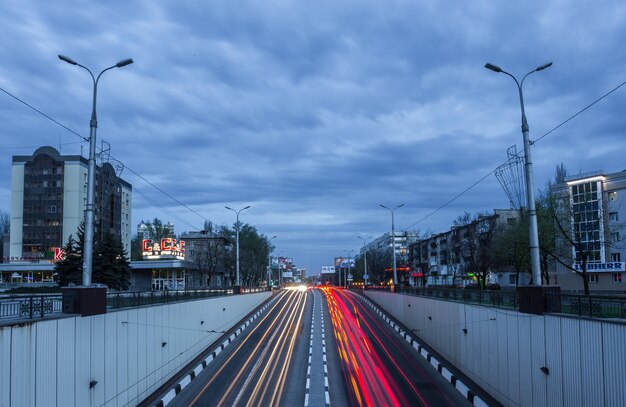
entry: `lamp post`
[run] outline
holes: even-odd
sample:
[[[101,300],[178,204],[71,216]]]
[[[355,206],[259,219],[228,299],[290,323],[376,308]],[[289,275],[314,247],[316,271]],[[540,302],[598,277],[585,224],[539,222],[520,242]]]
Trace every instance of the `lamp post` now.
[[[347,279],[348,277],[351,273],[351,263],[350,261],[351,257],[351,253],[355,250],[353,249],[349,250],[343,250],[348,253],[348,271],[347,276],[345,270],[344,272],[344,285],[346,289],[348,286],[348,281]]]
[[[541,71],[551,66],[553,62],[549,62],[536,68],[524,75],[520,82],[515,76],[503,70],[498,66],[488,63],[484,67],[497,73],[504,73],[514,80],[518,88],[521,111],[521,127],[523,138],[525,161],[525,174],[527,203],[529,215],[530,252],[531,256],[532,284],[538,286],[542,285],[541,276],[537,218],[535,205],[533,175],[530,149],[529,132],[529,128],[525,112],[522,87],[527,76],[535,72]]]
[[[273,239],[277,237],[276,235],[274,236],[268,240],[268,277],[267,283],[268,287],[271,287],[270,283],[271,281],[271,244],[270,244]]]
[[[399,205],[392,209],[391,209],[384,205],[380,204],[381,207],[386,209],[391,212],[391,233],[392,241],[393,261],[393,282],[394,286],[398,284],[397,272],[396,261],[395,238],[394,215],[395,210],[405,205],[404,203]]]
[[[232,211],[236,214],[236,286],[239,287],[240,285],[240,271],[239,248],[239,231],[240,227],[239,220],[239,213],[252,207],[249,205],[237,211],[227,206],[225,208]]]
[[[114,68],[120,68],[133,63],[132,59],[125,59],[118,62],[114,65],[103,70],[95,77],[91,70],[68,57],[63,55],[58,55],[58,58],[65,62],[82,68],[89,72],[93,82],[93,93],[92,112],[90,122],[90,133],[89,142],[90,148],[89,152],[88,167],[87,199],[85,213],[84,247],[83,250],[83,286],[87,287],[91,285],[93,258],[94,216],[95,176],[95,161],[96,139],[97,120],[96,107],[97,87],[99,80],[103,73]]]
[[[364,238],[361,237],[357,235],[356,237],[363,241],[364,249],[365,247],[364,254],[364,283],[366,287],[368,279],[367,266],[367,244]]]

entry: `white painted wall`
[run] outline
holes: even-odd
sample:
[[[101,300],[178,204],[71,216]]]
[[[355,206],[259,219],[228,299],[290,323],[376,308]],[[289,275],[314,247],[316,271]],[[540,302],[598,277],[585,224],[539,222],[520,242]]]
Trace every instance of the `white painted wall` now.
[[[228,330],[272,294],[271,292],[221,297],[172,304],[115,311],[92,317],[71,317],[10,326],[0,326],[0,407],[57,406],[69,407],[134,406],[148,396],[219,337],[221,333],[206,332]],[[89,385],[91,381],[98,381],[92,389]]]
[[[22,257],[23,231],[23,209],[24,187],[24,163],[13,163],[12,170],[11,210],[10,229],[10,247],[8,256],[13,257]]]
[[[487,307],[377,291],[365,291],[365,294],[414,332],[429,345],[499,401],[506,406],[624,406],[626,402],[626,322],[590,320],[552,315],[534,315]],[[539,369],[545,366],[550,370],[548,376]]]
[[[76,239],[78,227],[84,219],[84,211],[86,206],[87,190],[87,181],[88,168],[85,164],[79,161],[64,161],[64,168],[63,213],[63,237],[62,244],[66,245],[70,234]]]

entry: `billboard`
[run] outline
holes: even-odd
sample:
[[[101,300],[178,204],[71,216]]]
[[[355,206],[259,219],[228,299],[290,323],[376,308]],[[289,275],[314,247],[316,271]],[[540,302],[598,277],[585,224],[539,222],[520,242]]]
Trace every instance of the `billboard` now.
[[[335,272],[335,266],[322,266],[322,270],[321,273],[324,274],[334,274]]]
[[[348,258],[338,257],[336,258],[335,259],[335,268],[354,268],[355,266],[354,258]]]
[[[145,260],[174,259],[181,260],[185,260],[185,242],[183,241],[177,242],[177,240],[172,238],[164,238],[159,242],[155,242],[150,239],[144,239],[142,243],[142,255]]]

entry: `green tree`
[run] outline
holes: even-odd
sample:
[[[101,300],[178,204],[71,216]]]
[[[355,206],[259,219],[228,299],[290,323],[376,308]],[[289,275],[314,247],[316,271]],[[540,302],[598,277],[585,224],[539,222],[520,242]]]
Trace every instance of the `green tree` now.
[[[94,283],[99,283],[107,285],[110,289],[119,290],[128,290],[130,283],[131,269],[124,250],[120,242],[116,241],[111,234],[106,234],[101,242],[98,243],[94,250],[94,255],[93,274],[92,279]]]
[[[62,260],[55,263],[55,271],[58,276],[59,286],[66,286],[70,284],[78,285],[82,284],[82,273],[83,269],[82,258],[82,246],[70,235],[66,244],[63,248],[64,256]]]

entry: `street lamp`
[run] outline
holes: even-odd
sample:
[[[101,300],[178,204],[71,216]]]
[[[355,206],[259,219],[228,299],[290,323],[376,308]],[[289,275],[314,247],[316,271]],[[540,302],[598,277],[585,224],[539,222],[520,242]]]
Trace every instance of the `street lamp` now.
[[[355,250],[353,249],[349,250],[343,250],[348,253],[348,272],[347,276],[344,268],[344,280],[343,282],[345,287],[347,288],[348,286],[347,278],[351,273],[351,263],[350,261],[351,257],[351,253]]]
[[[367,284],[368,277],[367,268],[367,244],[364,238],[361,237],[357,235],[356,237],[363,241],[364,249],[364,281],[365,287]]]
[[[270,287],[271,275],[271,244],[270,244],[273,239],[277,237],[276,235],[274,236],[268,240],[268,278],[267,283],[268,287]]]
[[[524,146],[526,191],[527,203],[529,215],[530,246],[532,279],[532,284],[538,286],[542,284],[541,277],[538,232],[537,218],[535,206],[533,177],[531,156],[530,151],[529,128],[525,112],[522,88],[525,79],[529,75],[535,72],[541,71],[551,66],[553,62],[549,62],[536,68],[524,75],[520,82],[515,76],[503,70],[498,66],[488,63],[484,67],[497,73],[503,73],[514,79],[518,89],[520,102],[523,140]]]
[[[94,226],[94,206],[95,184],[95,158],[97,121],[96,106],[97,88],[98,82],[103,73],[114,68],[120,68],[133,63],[132,59],[125,59],[103,70],[95,78],[91,70],[68,57],[63,55],[58,55],[58,58],[65,62],[82,68],[89,72],[92,78],[93,84],[93,95],[92,112],[90,122],[90,133],[89,142],[90,148],[89,152],[88,167],[87,201],[86,205],[85,214],[84,246],[83,251],[83,286],[87,287],[91,285],[92,273],[93,246]]]
[[[240,227],[239,222],[239,213],[244,210],[248,209],[252,206],[249,205],[237,211],[227,206],[225,208],[232,211],[236,214],[236,286],[239,287],[240,285],[240,271],[239,248],[239,231]]]
[[[391,212],[391,231],[392,241],[393,261],[393,280],[394,286],[398,284],[397,272],[396,261],[395,238],[394,215],[395,210],[405,205],[404,203],[399,205],[392,209],[391,209],[384,205],[380,204],[381,207],[386,209]]]

